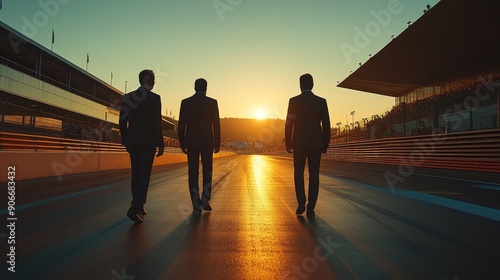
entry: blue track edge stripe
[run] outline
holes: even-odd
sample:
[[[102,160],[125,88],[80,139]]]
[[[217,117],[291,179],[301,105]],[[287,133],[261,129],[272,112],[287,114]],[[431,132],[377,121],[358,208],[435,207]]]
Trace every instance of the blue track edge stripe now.
[[[349,182],[349,183],[369,189],[390,194],[396,195],[407,198],[415,200],[421,201],[448,208],[482,217],[490,219],[496,221],[500,221],[500,210],[483,206],[437,196],[416,191],[412,191],[403,189],[395,189],[394,191],[384,188],[370,185],[331,175],[327,175],[328,177],[343,181]]]
[[[99,187],[89,189],[77,192],[64,195],[33,202],[17,206],[15,206],[15,212],[23,211],[24,210],[49,203],[58,201],[90,193],[103,190],[104,189],[118,185],[123,184],[123,182],[116,182],[118,183],[113,183],[108,185],[104,185]],[[4,208],[6,209],[0,209],[0,215],[4,215],[8,214],[8,208]]]

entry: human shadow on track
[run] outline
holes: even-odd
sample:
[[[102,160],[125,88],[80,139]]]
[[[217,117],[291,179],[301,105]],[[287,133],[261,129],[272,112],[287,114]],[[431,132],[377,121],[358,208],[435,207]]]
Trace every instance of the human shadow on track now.
[[[192,214],[185,219],[179,226],[157,243],[151,250],[140,256],[134,261],[127,266],[127,274],[131,276],[136,276],[141,279],[160,279],[160,277],[164,271],[182,251],[186,249],[196,236],[193,232],[202,221],[209,218],[210,213],[199,215]],[[132,251],[134,247],[142,242],[141,231],[141,225],[132,225],[129,231],[129,236],[130,248]]]
[[[306,217],[298,216],[299,221],[309,233],[313,239],[317,241],[317,247],[311,253],[311,257],[306,257],[301,265],[304,270],[304,273],[308,273],[313,278],[314,273],[312,264],[324,262],[328,264],[338,279],[390,279],[388,275],[375,263],[357,247],[349,241],[340,233],[317,215],[314,217]]]

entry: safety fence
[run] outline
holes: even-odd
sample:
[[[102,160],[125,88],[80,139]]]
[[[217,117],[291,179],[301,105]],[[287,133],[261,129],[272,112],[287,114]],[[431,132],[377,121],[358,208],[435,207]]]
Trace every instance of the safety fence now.
[[[486,171],[491,172],[500,172],[500,129],[489,130],[418,136],[382,139],[333,144],[329,149],[329,157],[335,160],[387,164],[407,166],[418,166],[434,168]]]

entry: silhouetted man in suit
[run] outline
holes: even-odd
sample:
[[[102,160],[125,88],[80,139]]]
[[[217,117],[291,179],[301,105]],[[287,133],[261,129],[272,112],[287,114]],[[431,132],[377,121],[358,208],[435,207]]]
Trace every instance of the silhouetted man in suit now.
[[[153,70],[142,70],[139,75],[139,81],[141,85],[137,90],[124,95],[122,100],[119,123],[122,140],[122,144],[126,147],[130,157],[132,174],[131,183],[132,195],[133,199],[127,215],[130,219],[138,223],[142,222],[145,214],[144,204],[146,203],[147,191],[149,186],[151,171],[157,146],[158,148],[157,157],[163,155],[164,145],[162,131],[161,102],[160,96],[152,92],[155,82],[155,76]]]
[[[313,77],[309,74],[305,74],[300,77],[300,82],[301,94],[290,99],[285,127],[285,141],[287,153],[293,153],[294,163],[294,178],[295,188],[298,205],[296,212],[299,215],[305,211],[306,195],[305,196],[304,177],[305,163],[307,158],[309,174],[309,188],[308,193],[307,216],[314,217],[314,210],[317,200],[319,188],[319,171],[321,154],[326,152],[329,145],[330,135],[330,125],[329,114],[326,100],[313,94],[312,89],[314,84]]]
[[[210,98],[206,96],[207,86],[207,80],[198,78],[195,82],[195,94],[188,98],[182,100],[180,110],[178,125],[178,132],[180,144],[182,151],[187,154],[188,160],[188,177],[190,194],[193,207],[193,214],[201,214],[201,209],[211,211],[212,209],[209,203],[211,198],[212,180],[212,169],[213,153],[218,153],[220,149],[220,123],[218,105],[217,100]],[[199,173],[199,165],[200,155],[202,160],[203,187],[201,199],[200,198],[198,181]]]

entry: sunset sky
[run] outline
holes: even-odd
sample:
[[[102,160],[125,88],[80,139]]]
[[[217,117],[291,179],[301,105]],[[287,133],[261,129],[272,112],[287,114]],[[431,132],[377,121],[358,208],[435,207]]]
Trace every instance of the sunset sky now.
[[[289,98],[300,93],[298,79],[302,73],[311,73],[315,80],[314,93],[327,99],[332,125],[338,122],[345,123],[347,114],[351,123],[350,111],[356,111],[355,120],[386,112],[394,103],[394,98],[338,88],[336,82],[344,79],[363,62],[383,48],[391,39],[391,35],[398,35],[407,27],[407,21],[415,21],[422,15],[426,5],[434,5],[439,1],[397,0],[280,0],[145,0],[141,1],[123,0],[96,1],[56,0],[4,0],[0,15],[2,21],[44,46],[50,49],[52,29],[55,33],[54,52],[85,69],[87,52],[90,58],[88,69],[90,73],[109,83],[113,71],[113,86],[123,91],[127,81],[127,92],[138,87],[137,74],[146,67],[155,70],[158,79],[154,91],[162,96],[163,113],[177,117],[181,100],[193,94],[194,79],[202,77],[208,80],[208,95],[218,100],[221,117],[251,118],[255,117],[284,118]]]

